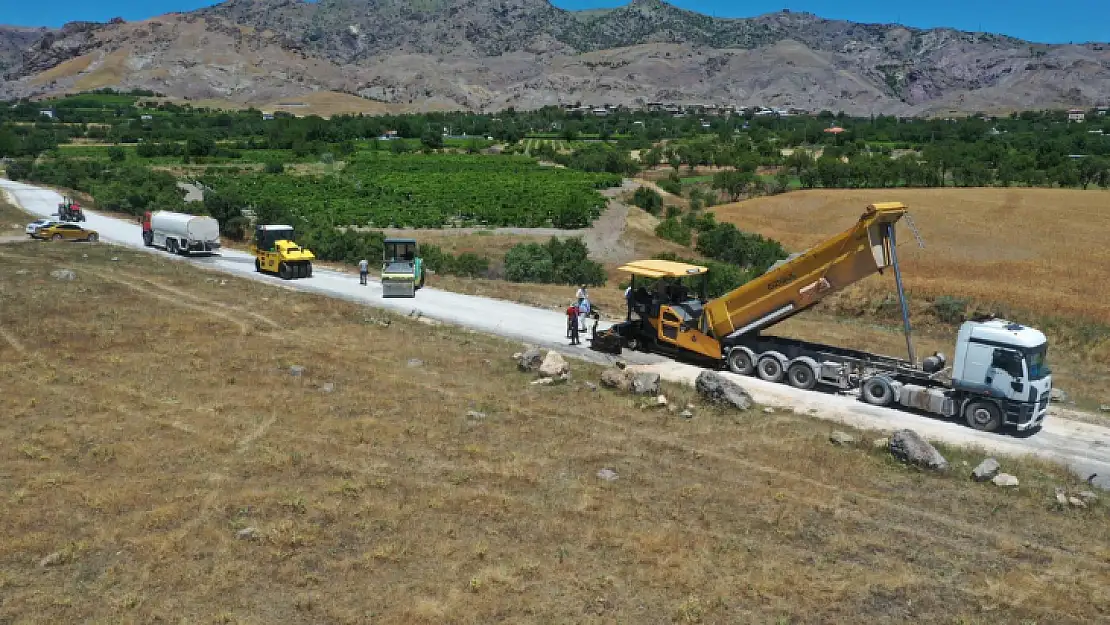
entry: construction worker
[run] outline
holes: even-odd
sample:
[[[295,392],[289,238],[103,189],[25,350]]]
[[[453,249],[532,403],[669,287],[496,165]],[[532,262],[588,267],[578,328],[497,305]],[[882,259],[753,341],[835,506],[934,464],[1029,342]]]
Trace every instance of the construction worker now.
[[[584,297],[578,301],[578,311],[580,323],[580,331],[584,332],[587,330],[586,321],[586,316],[590,313],[591,307],[589,300],[585,297]]]
[[[577,305],[573,303],[567,308],[567,324],[570,341],[570,345],[580,345],[579,336],[579,310]]]
[[[367,285],[368,281],[368,262],[365,258],[359,261],[358,267],[359,265],[360,283],[362,285]]]

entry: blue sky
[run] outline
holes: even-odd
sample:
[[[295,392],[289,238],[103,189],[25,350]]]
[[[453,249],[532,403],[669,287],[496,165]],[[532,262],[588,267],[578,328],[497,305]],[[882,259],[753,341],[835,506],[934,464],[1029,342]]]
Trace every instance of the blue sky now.
[[[674,0],[677,6],[721,17],[745,17],[789,8],[798,11],[808,11],[824,17],[866,22],[897,22],[920,27],[947,26],[967,30],[982,30],[1007,34],[1039,42],[1059,42],[1110,41],[1110,0],[1071,0],[1051,3],[1044,0],[935,0],[908,2],[904,5],[895,0]],[[137,20],[172,11],[186,11],[213,4],[214,0],[44,0],[37,2],[22,0],[0,0],[0,24],[60,26],[63,22],[80,20],[105,21],[117,15],[129,20]],[[555,5],[569,9],[593,8],[626,4],[621,0],[554,0]]]

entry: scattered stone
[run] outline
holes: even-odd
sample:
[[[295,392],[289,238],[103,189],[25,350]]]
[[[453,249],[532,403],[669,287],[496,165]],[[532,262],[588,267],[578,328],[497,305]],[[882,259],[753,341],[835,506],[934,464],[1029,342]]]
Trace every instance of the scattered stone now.
[[[680,416],[686,419],[691,419],[694,415],[692,411],[688,409],[687,409],[680,413]]]
[[[486,419],[488,415],[483,412],[471,410],[466,413],[468,419],[478,420],[482,420]]]
[[[26,275],[30,273],[29,270],[25,269],[20,269],[15,272],[17,276],[18,275]]]
[[[82,257],[83,259],[87,259],[88,258],[88,254],[82,254]]]
[[[526,372],[537,371],[544,360],[542,351],[537,348],[528,348],[525,352],[521,353],[517,359],[520,370]]]
[[[538,379],[531,382],[530,385],[551,385],[556,382],[555,378],[549,377],[543,377]]]
[[[46,556],[39,561],[39,567],[44,568],[61,565],[66,561],[66,553],[59,551],[50,554]]]
[[[236,537],[241,540],[258,541],[261,537],[261,533],[256,527],[247,527],[240,530],[236,533]]]
[[[615,365],[617,368],[622,370],[626,368],[627,366],[625,362],[620,360],[615,361]]]
[[[119,260],[119,258],[117,257],[111,257],[110,261],[111,260],[113,262],[118,262]]]
[[[1085,502],[1090,503],[1095,501],[1099,498],[1095,492],[1087,490],[1077,493],[1078,498]]]
[[[586,381],[584,384],[587,389],[591,391],[597,391],[598,389],[598,385],[592,382]]]
[[[715,372],[706,370],[700,373],[695,382],[695,388],[698,393],[712,403],[723,406],[730,406],[742,411],[750,410],[754,403],[750,395],[737,383],[722,376]]]
[[[774,414],[776,410],[772,407],[764,407],[763,409],[763,413],[768,414]]]
[[[665,407],[669,404],[666,396],[661,394],[656,397],[655,402],[656,407]]]
[[[625,370],[617,369],[605,369],[602,373],[600,380],[601,385],[608,388],[612,388],[627,392],[631,386],[631,381],[630,377]]]
[[[291,375],[295,377],[301,377],[305,371],[305,367],[298,365],[292,365],[289,370]]]
[[[696,406],[692,403],[687,403],[685,407],[688,410],[692,410],[696,408]]]
[[[1050,395],[1050,400],[1053,402],[1065,402],[1069,400],[1069,395],[1062,389],[1053,387],[1051,390]]]
[[[407,361],[407,367],[414,368],[421,367],[425,364],[423,360],[416,358],[412,358]]]
[[[569,372],[569,366],[563,357],[557,352],[552,350],[548,352],[539,368],[539,373],[545,377],[559,377]]]
[[[1068,502],[1071,506],[1079,508],[1086,508],[1087,504],[1082,500],[1077,497],[1072,496],[1068,498]]]
[[[949,462],[928,442],[913,430],[905,429],[896,432],[891,436],[890,447],[891,454],[901,461],[924,468],[940,471],[948,470]]]
[[[857,437],[842,431],[833,431],[829,438],[830,442],[837,445],[846,446],[854,445],[859,440]]]
[[[630,386],[631,393],[645,395],[658,395],[660,384],[660,374],[652,372],[637,372],[632,375]]]
[[[75,280],[76,276],[75,272],[69,269],[59,269],[51,272],[50,275],[55,278],[59,280],[67,281],[71,281]]]
[[[322,384],[321,389],[322,392],[329,393],[333,392],[335,387],[333,383],[329,383]]]
[[[999,474],[1000,466],[997,460],[993,458],[987,458],[980,463],[972,472],[973,479],[978,482],[984,482],[990,480]]]
[[[1064,489],[1057,487],[1055,490],[1055,494],[1056,502],[1065,507],[1068,503],[1068,498]]]
[[[599,478],[606,481],[613,481],[619,478],[616,472],[608,468],[604,468],[598,471],[597,476]]]
[[[1019,486],[1019,479],[1012,475],[1005,473],[999,473],[990,480],[995,486],[1002,487],[1015,487]]]
[[[879,438],[872,441],[872,446],[876,449],[880,449],[884,450],[889,448],[890,444],[890,439],[883,437],[884,438]]]

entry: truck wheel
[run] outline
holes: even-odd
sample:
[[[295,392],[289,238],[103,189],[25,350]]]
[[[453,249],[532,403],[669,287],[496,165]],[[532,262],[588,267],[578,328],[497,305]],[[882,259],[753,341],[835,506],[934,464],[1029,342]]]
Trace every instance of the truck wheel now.
[[[174,254],[178,254],[177,244],[176,240],[172,239],[166,239],[166,249],[168,253]]]
[[[749,376],[756,370],[751,356],[745,349],[735,348],[729,352],[728,359],[728,365],[730,370],[734,373],[741,375]]]
[[[304,278],[308,278],[312,277],[313,269],[311,262],[307,263],[306,263],[305,267]]]
[[[259,273],[262,273],[262,269],[260,260],[256,258],[255,261],[255,271]]]
[[[977,430],[989,432],[997,431],[1002,425],[1003,420],[1001,412],[995,403],[989,402],[971,402],[965,410],[965,418],[969,426]]]
[[[807,390],[813,389],[817,383],[817,379],[812,367],[804,362],[795,362],[787,369],[787,379],[790,385],[796,388]]]
[[[279,265],[279,270],[278,272],[280,277],[285,280],[289,280],[292,276],[290,268],[288,264],[282,261]]]
[[[775,356],[765,356],[759,360],[757,369],[758,377],[766,381],[773,382],[778,382],[782,380],[784,372],[782,363]]]
[[[861,395],[865,402],[877,406],[888,406],[893,402],[894,396],[893,389],[888,380],[882,377],[873,377],[865,381],[861,389]]]
[[[55,234],[51,237],[53,241],[60,241],[63,239],[63,235],[59,234]]]
[[[95,243],[98,239],[98,235],[95,233],[90,233],[87,238],[86,240],[91,243]]]

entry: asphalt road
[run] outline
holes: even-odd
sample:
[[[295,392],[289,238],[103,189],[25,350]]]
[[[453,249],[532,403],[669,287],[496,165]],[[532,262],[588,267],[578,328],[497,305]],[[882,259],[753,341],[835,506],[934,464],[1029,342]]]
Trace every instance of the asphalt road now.
[[[740,382],[757,402],[863,428],[884,431],[911,428],[930,439],[981,448],[986,453],[1009,454],[1030,454],[1063,464],[1084,479],[1095,473],[1094,484],[1110,490],[1110,428],[1050,416],[1041,430],[1032,436],[979,432],[957,422],[864,404],[853,396],[799,390],[785,385],[724,373]],[[382,299],[380,284],[375,281],[361,287],[355,274],[317,268],[311,278],[288,281],[256,273],[252,255],[229,249],[216,256],[184,259],[153,248],[151,252],[227,273],[382,308],[408,315],[413,314],[540,346],[555,348],[569,355],[597,362],[610,361],[614,358],[591,351],[585,346],[570,347],[565,338],[565,316],[557,311],[545,310],[505,301],[444,291],[429,287],[420,290],[415,299]],[[62,197],[56,192],[21,183],[0,179],[0,188],[29,213],[47,217],[54,213]],[[102,241],[144,250],[139,224],[88,212],[86,225],[98,231]],[[652,355],[625,354],[624,361],[656,370],[668,381],[692,383],[701,369]],[[602,321],[599,331],[608,326]]]

